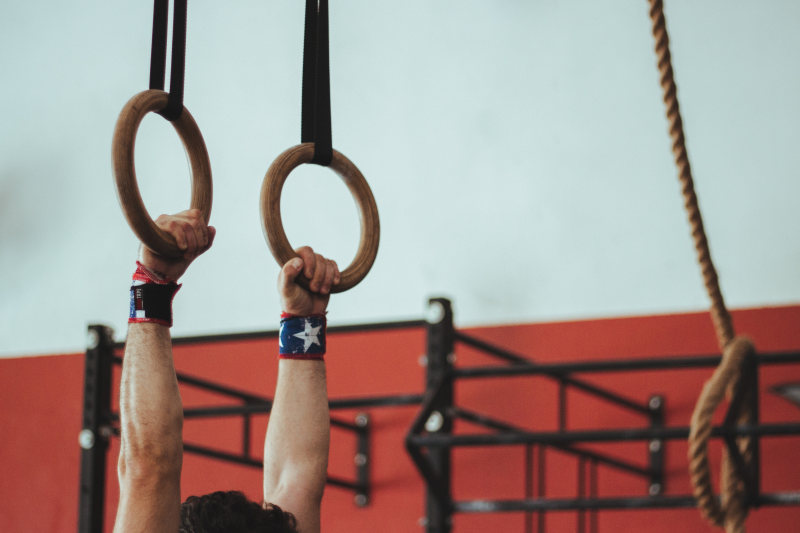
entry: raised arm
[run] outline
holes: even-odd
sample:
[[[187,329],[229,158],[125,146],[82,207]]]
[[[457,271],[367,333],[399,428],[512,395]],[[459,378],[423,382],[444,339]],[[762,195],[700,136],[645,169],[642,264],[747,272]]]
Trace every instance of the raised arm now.
[[[289,261],[282,269],[278,282],[284,313],[282,321],[281,348],[277,386],[265,441],[264,462],[264,502],[275,504],[296,515],[299,533],[317,533],[320,529],[320,506],[326,480],[330,434],[330,422],[327,397],[324,350],[325,314],[332,284],[339,281],[340,275],[335,262],[326,259],[306,247],[298,250],[299,257]],[[306,291],[294,282],[301,271],[311,280],[312,292]]]
[[[207,227],[195,209],[172,216],[162,215],[157,221],[158,225],[172,234],[185,253],[181,259],[168,260],[143,247],[133,283],[130,321],[124,356],[120,389],[121,446],[118,464],[120,500],[114,529],[116,533],[146,532],[151,533],[174,533],[178,530],[180,506],[180,476],[182,460],[182,406],[173,364],[170,333],[172,296],[178,287],[174,282],[181,276],[192,261],[211,246],[215,233],[214,227]]]

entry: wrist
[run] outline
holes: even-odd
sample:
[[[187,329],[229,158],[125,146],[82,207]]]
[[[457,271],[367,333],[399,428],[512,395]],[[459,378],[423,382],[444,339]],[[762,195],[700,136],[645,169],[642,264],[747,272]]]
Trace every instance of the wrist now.
[[[130,291],[129,323],[153,323],[169,327],[172,327],[172,303],[175,293],[182,287],[174,282],[162,278],[137,261],[137,268],[132,277],[132,283]]]
[[[284,359],[319,360],[323,360],[326,352],[326,332],[327,322],[325,314],[313,314],[302,316],[290,313],[282,312],[281,317],[279,339],[279,358]]]
[[[177,282],[189,265],[181,259],[168,259],[156,254],[142,245],[139,251],[137,265],[143,267],[151,274],[154,279],[167,282],[172,281]]]
[[[167,283],[177,280],[172,280],[164,273],[152,265],[145,263],[144,259],[136,260],[137,269],[134,273],[133,279],[157,283]]]

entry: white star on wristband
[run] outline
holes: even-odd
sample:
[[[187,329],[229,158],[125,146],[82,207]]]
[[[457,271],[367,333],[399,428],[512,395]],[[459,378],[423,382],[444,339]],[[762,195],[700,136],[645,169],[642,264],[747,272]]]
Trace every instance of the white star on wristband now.
[[[312,327],[310,320],[305,320],[305,328],[303,332],[297,333],[292,336],[300,339],[304,341],[304,352],[307,352],[309,348],[312,344],[320,345],[319,336],[319,332],[322,326]]]

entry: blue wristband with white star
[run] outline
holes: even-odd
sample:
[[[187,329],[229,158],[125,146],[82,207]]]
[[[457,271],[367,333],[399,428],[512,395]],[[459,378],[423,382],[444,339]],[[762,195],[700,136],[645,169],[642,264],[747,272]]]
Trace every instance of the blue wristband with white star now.
[[[279,357],[283,359],[295,359],[322,360],[326,351],[325,333],[326,329],[326,317],[322,315],[299,316],[283,314],[281,320],[279,340],[280,349]]]

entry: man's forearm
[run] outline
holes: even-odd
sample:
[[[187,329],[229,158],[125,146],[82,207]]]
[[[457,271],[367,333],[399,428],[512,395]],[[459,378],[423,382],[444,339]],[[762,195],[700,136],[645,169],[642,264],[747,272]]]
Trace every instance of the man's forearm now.
[[[268,501],[276,491],[285,490],[287,484],[292,484],[294,489],[301,490],[312,498],[321,499],[326,480],[330,431],[330,422],[324,361],[303,361],[283,359],[279,363],[279,375],[265,443],[264,474],[264,494]]]
[[[179,287],[176,283],[192,261],[208,249],[214,240],[215,230],[197,209],[192,209],[173,215],[160,215],[155,224],[174,239],[182,253],[181,257],[164,257],[142,245],[139,260],[132,278],[129,324],[120,388],[121,446],[118,465],[120,497],[114,529],[115,533],[175,533],[180,526],[180,478],[183,454],[182,434],[183,412],[173,361],[169,327],[172,323],[172,298]]]
[[[127,467],[134,467],[137,471],[128,474],[141,474],[140,468],[176,469],[179,473],[182,459],[182,428],[183,420],[182,407],[173,362],[169,327],[151,323],[132,323],[129,327],[123,364],[120,392],[121,443],[120,464],[120,474]]]

